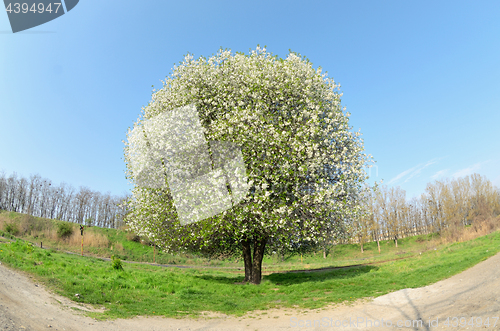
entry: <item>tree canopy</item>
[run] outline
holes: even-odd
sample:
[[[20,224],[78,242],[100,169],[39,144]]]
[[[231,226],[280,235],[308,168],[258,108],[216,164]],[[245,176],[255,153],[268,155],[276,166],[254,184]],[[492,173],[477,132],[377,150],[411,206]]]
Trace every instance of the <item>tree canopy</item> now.
[[[220,49],[218,53],[208,59],[201,57],[196,61],[189,53],[163,83],[163,88],[157,91],[153,90],[152,99],[142,112],[142,116],[129,131],[125,149],[128,177],[135,186],[126,221],[137,234],[147,236],[166,251],[189,250],[211,255],[243,255],[245,262],[245,281],[260,284],[262,258],[264,254],[284,250],[293,251],[320,243],[354,217],[359,210],[359,196],[367,176],[363,169],[371,157],[363,153],[363,143],[358,132],[352,132],[348,122],[349,114],[341,107],[339,85],[322,73],[321,67],[314,69],[310,61],[291,51],[285,60],[268,53],[265,48],[258,47],[248,55]],[[145,129],[146,122],[164,113],[190,106],[196,108],[206,140],[228,142],[240,148],[245,166],[249,190],[245,197],[231,208],[211,217],[185,225],[180,223],[168,181],[161,187],[146,187],[137,183],[139,172],[137,165],[144,161],[140,156],[148,153],[148,143],[133,143]],[[148,165],[157,168],[167,167],[165,163],[158,162]]]

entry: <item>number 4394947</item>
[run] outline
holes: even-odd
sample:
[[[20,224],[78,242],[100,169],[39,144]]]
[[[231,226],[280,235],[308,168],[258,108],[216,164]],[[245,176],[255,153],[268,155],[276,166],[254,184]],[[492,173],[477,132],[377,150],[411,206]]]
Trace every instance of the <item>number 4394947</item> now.
[[[26,13],[30,12],[35,13],[42,13],[47,12],[52,13],[53,11],[57,14],[62,3],[49,3],[46,7],[43,2],[37,4],[33,3],[30,8],[29,3],[9,3],[6,8],[6,10],[9,14],[12,13]],[[52,4],[55,4],[53,9]]]

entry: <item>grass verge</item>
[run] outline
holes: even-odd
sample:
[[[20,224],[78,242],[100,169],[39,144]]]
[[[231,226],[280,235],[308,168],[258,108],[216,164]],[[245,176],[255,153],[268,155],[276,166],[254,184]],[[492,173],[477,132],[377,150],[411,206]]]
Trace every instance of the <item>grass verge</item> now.
[[[330,304],[349,302],[366,297],[375,297],[405,288],[421,287],[452,276],[500,252],[500,231],[491,234],[468,241],[444,245],[423,252],[411,258],[373,265],[358,266],[350,268],[315,272],[285,273],[275,273],[264,276],[260,286],[234,284],[243,280],[243,276],[220,270],[166,268],[136,264],[123,264],[123,270],[113,268],[113,263],[90,257],[83,257],[42,249],[20,240],[10,243],[0,243],[0,261],[14,268],[30,273],[54,291],[73,300],[106,308],[105,313],[87,313],[92,317],[100,319],[133,317],[140,315],[148,315],[172,317],[197,316],[206,310],[239,316],[251,311],[285,307],[312,309],[324,307]]]

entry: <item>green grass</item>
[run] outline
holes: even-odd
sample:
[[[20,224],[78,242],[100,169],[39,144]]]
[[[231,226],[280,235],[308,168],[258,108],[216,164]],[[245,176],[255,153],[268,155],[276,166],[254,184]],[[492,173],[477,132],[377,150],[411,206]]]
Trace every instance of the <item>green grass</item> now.
[[[123,271],[113,268],[112,262],[90,257],[83,257],[38,248],[20,240],[12,243],[0,242],[0,261],[14,268],[30,273],[58,293],[75,301],[106,307],[105,313],[88,313],[93,317],[100,319],[129,317],[144,315],[175,317],[199,315],[202,311],[211,311],[240,316],[248,312],[272,308],[291,307],[302,309],[321,308],[333,303],[348,302],[367,297],[375,297],[401,289],[421,287],[452,276],[500,252],[500,231],[466,242],[450,244],[430,249],[410,258],[377,264],[317,272],[275,273],[264,276],[260,286],[233,284],[243,280],[243,275],[220,270],[165,268],[141,264],[123,264]],[[338,247],[334,255],[347,259],[356,245],[350,247]],[[422,237],[399,242],[400,246],[423,247],[427,242],[418,243]],[[312,256],[310,262],[322,257]]]
[[[128,232],[124,230],[95,227],[85,227],[85,235],[93,235],[97,234],[105,236],[110,243],[105,247],[98,247],[84,246],[84,254],[96,257],[105,257],[109,258],[114,255],[123,260],[142,262],[154,262],[164,264],[216,265],[222,265],[221,261],[210,260],[188,254],[169,254],[157,251],[155,253],[152,246],[146,245],[132,241],[127,238]],[[44,247],[77,253],[81,253],[81,248],[80,244],[72,245],[61,239],[55,240],[40,234],[41,231],[29,231],[13,236],[7,232],[4,225],[4,230],[2,231],[0,226],[0,236],[15,237],[25,239],[39,246],[42,241]],[[73,231],[81,235],[77,224],[36,217],[32,217],[31,222],[38,223],[40,229],[51,229],[56,233],[60,224],[68,224],[75,227]],[[21,213],[2,211],[0,209],[0,217],[8,220],[9,224],[16,224],[18,229],[22,228],[21,224],[27,215]]]
[[[381,255],[378,251],[376,242],[366,243],[364,247],[364,253],[361,253],[359,244],[349,244],[332,247],[326,259],[324,259],[322,251],[302,256],[298,255],[286,257],[284,261],[277,255],[263,257],[263,273],[267,274],[280,271],[322,268],[370,263],[371,262],[384,261],[416,255],[423,251],[438,247],[434,239],[439,236],[435,234],[405,238],[398,240],[398,247],[396,248],[393,241],[381,241]],[[111,258],[113,255],[123,260],[153,263],[153,247],[129,240],[127,236],[128,232],[124,230],[94,227],[85,229],[87,235],[97,234],[105,236],[109,242],[108,247],[96,247],[84,246],[84,254],[90,256]],[[223,260],[217,259],[209,259],[192,254],[167,254],[156,250],[155,257],[156,263],[162,264],[228,268],[236,273],[245,266],[241,258],[231,258]],[[43,241],[43,246],[65,251],[80,253],[81,249],[80,244],[74,245],[69,245],[63,240],[52,240],[48,238],[36,237],[28,232],[17,236],[38,245]],[[26,215],[13,212],[0,211],[0,218],[3,216],[16,223],[20,223]],[[56,231],[60,222],[53,220],[35,217],[32,221],[40,222]],[[0,230],[0,235],[10,235]],[[75,231],[79,234],[79,229]]]

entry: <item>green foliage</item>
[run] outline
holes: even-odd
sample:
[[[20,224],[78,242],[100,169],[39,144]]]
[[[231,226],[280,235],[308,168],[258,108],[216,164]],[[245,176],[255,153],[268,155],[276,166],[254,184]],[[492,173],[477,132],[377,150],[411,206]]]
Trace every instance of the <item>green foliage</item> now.
[[[24,244],[22,248],[23,251],[29,254],[33,253],[34,249],[33,245],[29,242],[25,241],[27,242],[24,242]]]
[[[113,269],[118,270],[124,271],[123,270],[123,268],[122,263],[120,259],[114,255],[112,257],[112,265]]]
[[[10,245],[13,247],[14,247],[21,252],[29,254],[31,254],[34,252],[34,248],[32,244],[30,242],[21,240],[22,239],[18,239]]]
[[[58,237],[61,238],[66,238],[72,235],[74,230],[73,227],[72,223],[62,222],[58,224],[57,233]]]
[[[19,234],[19,229],[17,224],[13,222],[6,224],[5,229],[6,232],[14,236]]]
[[[9,233],[7,232],[1,231],[0,229],[0,236],[2,236],[9,239],[15,239],[15,237]]]

